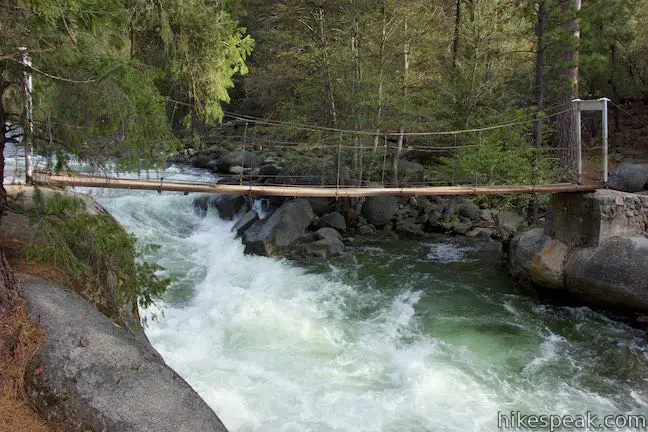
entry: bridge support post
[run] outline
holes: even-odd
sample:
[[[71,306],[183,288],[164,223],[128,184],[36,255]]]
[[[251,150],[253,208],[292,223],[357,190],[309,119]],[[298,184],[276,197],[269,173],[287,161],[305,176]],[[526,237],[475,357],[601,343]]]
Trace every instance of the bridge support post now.
[[[575,99],[575,132],[577,152],[577,184],[581,185],[583,180],[582,169],[582,143],[581,108],[580,99]]]
[[[578,155],[577,166],[577,179],[578,184],[582,184],[582,146],[581,123],[581,115],[583,111],[602,111],[602,169],[601,178],[604,185],[608,180],[608,101],[611,100],[605,97],[597,100],[588,100],[574,99],[573,102],[575,106],[575,130],[577,151]]]

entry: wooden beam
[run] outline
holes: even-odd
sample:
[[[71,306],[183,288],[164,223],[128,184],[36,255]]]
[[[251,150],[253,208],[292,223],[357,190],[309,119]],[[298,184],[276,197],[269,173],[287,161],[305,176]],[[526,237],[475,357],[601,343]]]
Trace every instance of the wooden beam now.
[[[35,179],[35,183],[46,186],[58,186],[111,188],[141,190],[181,192],[197,192],[202,193],[294,197],[325,197],[329,198],[340,197],[397,196],[442,196],[475,195],[493,195],[527,193],[592,192],[601,187],[601,183],[592,183],[581,185],[573,184],[519,185],[459,186],[429,186],[394,188],[356,187],[333,187],[298,185],[291,186],[259,185],[208,184],[128,179],[74,175],[50,175],[38,174]]]

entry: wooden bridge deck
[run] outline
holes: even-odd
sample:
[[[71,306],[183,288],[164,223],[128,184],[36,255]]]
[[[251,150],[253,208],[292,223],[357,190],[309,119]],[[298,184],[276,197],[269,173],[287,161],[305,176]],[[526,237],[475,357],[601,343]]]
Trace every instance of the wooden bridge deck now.
[[[421,186],[397,188],[389,187],[341,187],[297,185],[278,186],[274,185],[247,185],[215,184],[129,179],[76,175],[55,175],[37,174],[34,179],[35,184],[50,186],[92,187],[159,191],[212,193],[217,194],[247,194],[257,196],[308,197],[358,197],[381,196],[438,196],[491,195],[531,193],[591,192],[602,187],[602,183],[592,182],[581,185],[568,183],[537,185],[502,185],[474,186],[470,185],[460,186]]]

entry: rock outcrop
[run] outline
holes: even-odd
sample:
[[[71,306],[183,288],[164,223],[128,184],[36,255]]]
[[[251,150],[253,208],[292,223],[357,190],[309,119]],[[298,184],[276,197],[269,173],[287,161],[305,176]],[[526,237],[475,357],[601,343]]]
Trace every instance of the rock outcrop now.
[[[396,213],[398,209],[398,199],[394,197],[385,197],[380,196],[376,197],[368,197],[365,201],[362,207],[362,215],[368,223],[378,227],[384,226],[389,223]]]
[[[78,295],[53,283],[32,277],[24,283],[24,293],[31,316],[38,321],[46,335],[39,354],[27,374],[28,395],[41,414],[56,423],[61,422],[67,431],[136,432],[175,432],[179,431],[206,432],[227,432],[216,415],[189,385],[165,363],[150,345],[110,321]]]
[[[290,247],[294,245],[300,237],[304,236],[308,227],[313,223],[315,216],[309,203],[308,200],[299,199],[284,204],[278,209],[266,220],[259,220],[246,230],[243,236],[243,241],[246,247],[245,252],[265,256],[273,256],[282,254],[289,251]]]
[[[605,190],[589,194],[555,194],[552,198],[550,209],[544,228],[532,229],[521,233],[512,240],[509,257],[512,275],[517,280],[528,286],[537,286],[568,294],[594,306],[629,314],[648,313],[648,196]]]
[[[615,170],[610,173],[607,185],[609,188],[620,191],[634,193],[648,190],[648,164],[636,164],[624,163],[617,166]]]

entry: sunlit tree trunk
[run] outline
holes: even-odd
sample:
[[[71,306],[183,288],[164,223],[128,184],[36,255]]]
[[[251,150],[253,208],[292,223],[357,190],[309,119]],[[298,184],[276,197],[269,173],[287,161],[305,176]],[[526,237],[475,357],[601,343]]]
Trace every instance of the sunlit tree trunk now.
[[[573,1],[576,15],[581,7],[581,0],[558,0],[561,13],[566,18],[564,25],[568,34],[568,40],[566,46],[561,55],[563,66],[560,73],[561,95],[561,103],[567,104],[563,107],[568,111],[557,117],[556,134],[556,143],[558,147],[564,173],[563,177],[567,180],[575,181],[577,177],[576,169],[578,156],[576,146],[575,123],[575,114],[572,102],[578,95],[579,73],[579,49],[578,45],[580,37],[579,25],[577,15],[571,16],[572,10],[570,6]]]

